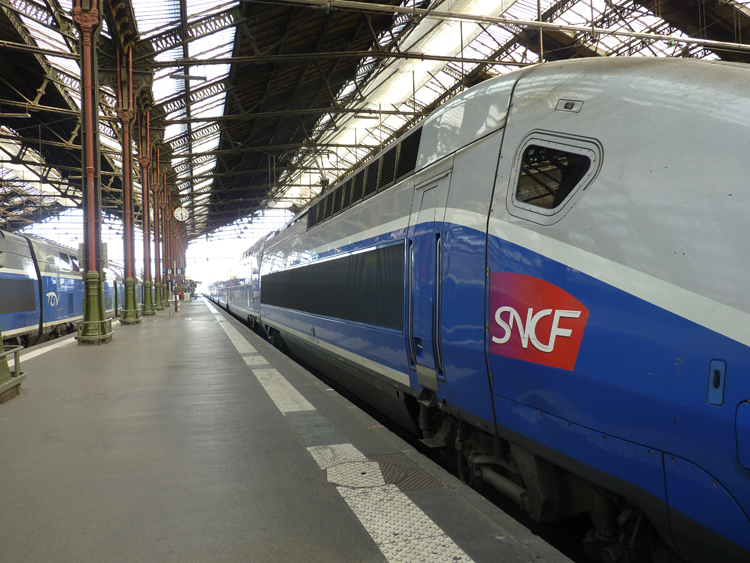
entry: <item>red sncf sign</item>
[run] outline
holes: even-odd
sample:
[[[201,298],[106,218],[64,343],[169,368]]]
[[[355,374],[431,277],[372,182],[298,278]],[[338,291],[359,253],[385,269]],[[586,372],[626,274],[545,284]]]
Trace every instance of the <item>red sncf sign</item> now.
[[[490,353],[572,371],[574,368],[589,314],[588,309],[576,298],[562,289],[541,279],[521,274],[505,273],[490,274]]]

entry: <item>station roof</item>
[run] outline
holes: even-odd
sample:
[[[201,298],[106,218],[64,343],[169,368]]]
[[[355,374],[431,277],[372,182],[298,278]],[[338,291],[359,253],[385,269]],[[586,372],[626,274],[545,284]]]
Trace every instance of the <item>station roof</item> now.
[[[183,235],[189,241],[236,222],[248,222],[268,208],[303,209],[313,198],[453,96],[486,78],[542,61],[601,56],[670,56],[750,62],[750,3],[730,0],[305,0],[243,1],[199,0],[103,0],[98,57],[101,175],[103,211],[113,216],[122,215],[122,125],[117,117],[115,83],[118,47],[132,47],[140,102],[150,110],[151,126],[160,147],[160,165],[178,202],[190,212]],[[16,230],[81,205],[80,79],[78,33],[72,20],[72,0],[0,0],[0,229]],[[140,199],[140,166],[135,166],[136,201]],[[140,222],[140,205],[136,203],[136,220]]]

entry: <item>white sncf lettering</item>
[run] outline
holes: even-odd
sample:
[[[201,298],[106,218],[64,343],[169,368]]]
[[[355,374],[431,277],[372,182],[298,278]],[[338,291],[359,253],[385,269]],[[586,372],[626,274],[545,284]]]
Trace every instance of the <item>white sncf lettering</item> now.
[[[524,349],[528,348],[529,339],[535,348],[542,352],[551,353],[554,349],[556,337],[569,337],[572,333],[571,329],[559,327],[560,319],[565,318],[578,319],[582,311],[542,309],[535,314],[533,308],[528,308],[525,326],[520,315],[513,307],[504,306],[497,309],[495,315],[495,320],[505,333],[501,338],[493,336],[492,341],[498,344],[505,344],[510,340],[514,324],[518,327],[522,345]],[[553,315],[549,339],[546,345],[539,340],[536,334],[537,324],[541,319]],[[507,323],[502,317],[502,313],[509,313]]]

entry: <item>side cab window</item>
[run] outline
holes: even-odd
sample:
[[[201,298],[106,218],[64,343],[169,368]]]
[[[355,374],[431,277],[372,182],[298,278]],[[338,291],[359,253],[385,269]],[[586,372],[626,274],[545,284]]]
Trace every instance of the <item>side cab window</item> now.
[[[541,131],[533,131],[523,140],[514,157],[506,204],[510,214],[541,224],[549,225],[558,222],[580,197],[597,175],[602,163],[602,147],[596,140]]]
[[[55,258],[55,264],[60,271],[71,271],[71,268],[68,255],[64,253],[60,252]]]

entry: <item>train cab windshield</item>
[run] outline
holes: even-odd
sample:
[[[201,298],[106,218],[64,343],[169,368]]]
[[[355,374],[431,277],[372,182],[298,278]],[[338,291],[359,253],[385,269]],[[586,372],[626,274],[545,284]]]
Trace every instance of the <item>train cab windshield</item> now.
[[[586,155],[573,153],[537,145],[529,145],[523,154],[522,168],[516,191],[516,197],[517,201],[547,209],[554,209],[561,205],[578,184],[585,177],[591,166],[591,161]]]

